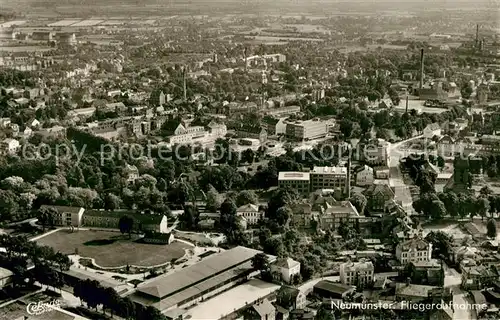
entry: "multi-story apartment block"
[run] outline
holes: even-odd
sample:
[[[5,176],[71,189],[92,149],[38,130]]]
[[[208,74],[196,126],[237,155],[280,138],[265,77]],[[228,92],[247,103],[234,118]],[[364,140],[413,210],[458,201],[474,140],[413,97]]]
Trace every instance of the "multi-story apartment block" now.
[[[432,249],[432,244],[426,241],[419,237],[416,237],[399,243],[396,248],[396,257],[402,264],[406,264],[410,262],[414,262],[431,261]]]
[[[290,123],[287,123],[286,130],[286,136],[288,139],[298,141],[311,140],[325,137],[329,130],[329,123],[320,120],[315,119],[311,120],[303,121],[298,121]]]
[[[368,261],[369,262],[346,262],[340,265],[340,283],[347,285],[353,285],[363,287],[373,282],[374,276],[374,267],[372,262]]]
[[[289,187],[297,190],[298,193],[304,195],[309,194],[310,190],[310,173],[302,172],[280,172],[278,178],[278,185],[280,188]]]

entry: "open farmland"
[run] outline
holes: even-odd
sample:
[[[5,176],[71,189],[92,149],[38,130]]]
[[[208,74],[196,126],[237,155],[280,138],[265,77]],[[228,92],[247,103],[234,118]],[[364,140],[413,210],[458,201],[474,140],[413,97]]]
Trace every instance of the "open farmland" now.
[[[161,245],[141,243],[128,239],[128,236],[117,232],[107,231],[102,231],[82,230],[71,232],[67,230],[60,230],[36,240],[39,244],[49,246],[60,252],[67,254],[75,254],[76,250],[81,257],[94,258],[96,264],[102,267],[119,267],[129,265],[149,267],[169,262],[174,259],[178,259],[184,256],[185,252],[190,246],[184,243],[176,241],[169,245]]]

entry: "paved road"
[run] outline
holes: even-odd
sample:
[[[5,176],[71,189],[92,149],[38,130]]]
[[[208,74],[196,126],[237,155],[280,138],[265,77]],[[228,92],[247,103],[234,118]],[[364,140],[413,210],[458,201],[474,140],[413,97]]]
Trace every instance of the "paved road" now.
[[[389,163],[390,177],[389,183],[391,187],[394,187],[395,191],[395,200],[402,203],[403,207],[407,212],[412,213],[413,211],[412,204],[412,200],[411,193],[408,186],[404,183],[403,176],[399,166],[400,159],[406,156],[406,152],[402,150],[402,146],[407,143],[424,137],[420,135],[415,137],[392,144],[389,145],[389,149],[388,151],[390,159]]]
[[[476,320],[476,314],[474,310],[472,310],[470,302],[468,301],[466,292],[465,292],[460,289],[461,279],[461,274],[454,269],[450,268],[446,265],[444,265],[445,277],[444,283],[444,287],[448,287],[452,288],[454,295],[453,299],[454,309],[454,320]]]

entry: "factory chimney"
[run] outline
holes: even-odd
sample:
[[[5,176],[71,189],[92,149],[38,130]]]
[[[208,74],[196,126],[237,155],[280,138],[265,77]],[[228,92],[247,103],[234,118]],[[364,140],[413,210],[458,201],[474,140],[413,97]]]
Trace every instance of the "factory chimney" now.
[[[420,74],[420,89],[424,88],[423,87],[424,73],[424,49],[421,49],[420,66],[421,67]]]
[[[245,72],[246,70],[247,72],[247,61],[248,63],[247,58],[247,49],[245,46],[243,54],[244,54]]]
[[[347,170],[346,184],[345,193],[345,198],[348,200],[351,196],[351,147],[349,147],[348,151]]]
[[[183,85],[183,99],[185,103],[187,100],[187,95],[186,78],[187,66],[184,66],[182,71]]]
[[[477,24],[476,27],[476,32],[475,43],[475,47],[478,48],[479,46],[479,24]]]

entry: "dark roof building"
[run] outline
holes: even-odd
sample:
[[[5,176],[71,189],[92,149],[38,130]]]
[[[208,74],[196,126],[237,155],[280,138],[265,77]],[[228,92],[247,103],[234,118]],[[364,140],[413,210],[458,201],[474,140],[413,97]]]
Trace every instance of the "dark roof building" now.
[[[353,286],[336,283],[327,280],[323,280],[316,284],[313,288],[313,292],[324,298],[342,299],[350,294],[354,293],[356,288]]]
[[[144,284],[138,288],[137,292],[130,297],[134,302],[147,306],[151,305],[162,311],[190,306],[203,299],[207,299],[216,294],[215,290],[224,286],[228,289],[242,281],[246,280],[247,276],[253,271],[251,260],[260,251],[240,246],[226,251],[222,253],[212,255],[198,263],[180,270],[172,274],[161,276],[150,282]]]

